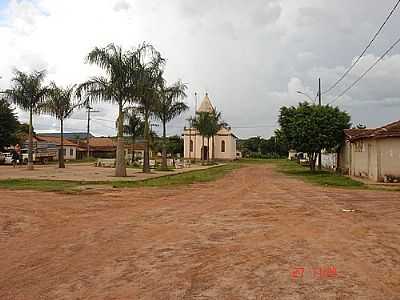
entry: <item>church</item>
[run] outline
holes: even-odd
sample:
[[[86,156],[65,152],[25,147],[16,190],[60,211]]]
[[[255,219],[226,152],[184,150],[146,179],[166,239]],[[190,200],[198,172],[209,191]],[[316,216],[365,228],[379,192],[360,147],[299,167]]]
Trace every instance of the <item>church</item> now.
[[[213,148],[212,139],[209,140],[209,145],[206,136],[204,139],[204,148],[203,145],[203,138],[195,128],[184,128],[184,158],[190,160],[207,160],[213,154]],[[214,138],[214,154],[216,160],[235,160],[237,157],[237,137],[232,132],[230,127],[225,127],[220,130]],[[198,112],[207,112],[211,113],[214,109],[214,108],[207,94],[206,94],[200,105],[196,110]]]

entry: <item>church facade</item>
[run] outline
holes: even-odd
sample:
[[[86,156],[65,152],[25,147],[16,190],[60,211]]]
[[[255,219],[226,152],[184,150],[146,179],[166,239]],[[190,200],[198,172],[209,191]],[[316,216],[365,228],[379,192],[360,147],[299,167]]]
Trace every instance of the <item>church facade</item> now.
[[[204,137],[204,147],[203,144],[203,138],[195,128],[184,128],[184,158],[190,160],[203,160],[211,159],[213,153],[216,160],[233,160],[237,158],[237,138],[233,133],[229,127],[220,130],[214,138],[214,144],[211,137],[208,142],[208,138]],[[196,112],[212,112],[214,109],[207,94],[206,94],[199,107]]]

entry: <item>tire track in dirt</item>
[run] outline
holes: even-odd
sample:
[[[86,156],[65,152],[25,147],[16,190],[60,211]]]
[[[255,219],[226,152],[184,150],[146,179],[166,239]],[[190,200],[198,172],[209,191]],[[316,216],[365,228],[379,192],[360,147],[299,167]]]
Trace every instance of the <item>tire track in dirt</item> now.
[[[104,190],[95,194],[68,195],[25,191],[2,191],[0,202],[1,254],[0,267],[6,275],[0,276],[0,299],[162,299],[395,299],[400,293],[400,276],[397,271],[400,246],[396,238],[400,233],[400,199],[398,193],[333,189],[311,185],[275,172],[271,165],[243,167],[214,182],[171,188],[147,188],[116,190]],[[290,275],[294,267],[304,267],[308,270],[333,264],[338,270],[337,278],[315,279],[309,272],[300,280],[293,280]],[[357,213],[345,214],[340,209],[352,207]]]

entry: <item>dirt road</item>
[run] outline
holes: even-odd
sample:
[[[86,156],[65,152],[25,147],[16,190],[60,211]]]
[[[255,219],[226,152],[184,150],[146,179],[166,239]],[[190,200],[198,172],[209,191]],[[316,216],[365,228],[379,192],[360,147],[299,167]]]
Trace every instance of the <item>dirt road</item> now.
[[[271,166],[252,166],[240,169],[215,182],[171,189],[144,189],[104,191],[93,194],[70,195],[24,191],[0,191],[0,299],[254,299],[400,299],[400,193],[333,189],[313,186],[275,173]]]

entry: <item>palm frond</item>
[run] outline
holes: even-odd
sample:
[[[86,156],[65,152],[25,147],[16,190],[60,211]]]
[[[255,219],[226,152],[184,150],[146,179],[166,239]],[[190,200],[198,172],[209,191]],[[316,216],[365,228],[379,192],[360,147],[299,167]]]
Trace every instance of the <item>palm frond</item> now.
[[[40,105],[45,99],[48,93],[48,88],[42,84],[46,75],[46,70],[38,71],[34,71],[30,74],[22,72],[16,69],[14,71],[14,76],[12,79],[12,87],[4,92],[7,99],[17,105],[24,110],[31,110],[37,113],[41,112],[40,111]]]
[[[70,117],[74,110],[82,105],[81,102],[77,101],[74,90],[75,89],[75,85],[63,88],[58,86],[52,81],[46,94],[47,94],[47,101],[46,101],[40,105],[40,110],[51,115],[55,116],[57,119],[62,120]]]

